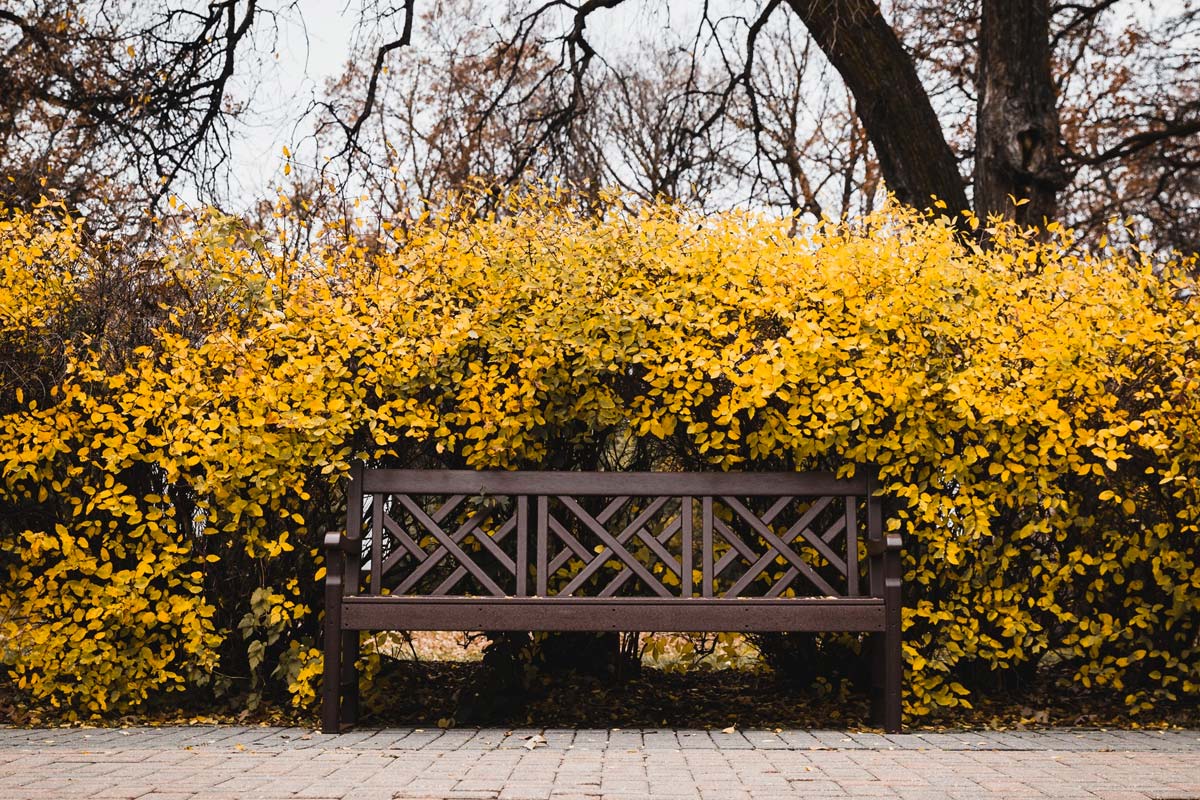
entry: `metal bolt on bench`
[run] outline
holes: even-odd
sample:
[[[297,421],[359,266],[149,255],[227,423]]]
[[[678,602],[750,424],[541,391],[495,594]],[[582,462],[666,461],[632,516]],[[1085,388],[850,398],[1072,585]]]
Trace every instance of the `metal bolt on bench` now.
[[[327,562],[322,730],[334,734],[357,719],[360,630],[617,631],[848,631],[872,633],[872,720],[890,732],[901,730],[901,589],[900,536],[883,532],[881,501],[873,472],[860,466],[853,478],[839,479],[829,473],[679,473],[407,470],[367,469],[354,465],[348,490],[347,530],[325,535]],[[865,544],[867,581],[861,579],[859,539]]]

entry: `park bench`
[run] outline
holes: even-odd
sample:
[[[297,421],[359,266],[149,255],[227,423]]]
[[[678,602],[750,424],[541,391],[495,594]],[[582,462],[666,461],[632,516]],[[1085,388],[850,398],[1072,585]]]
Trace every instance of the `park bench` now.
[[[724,473],[532,472],[367,469],[353,466],[348,491],[347,530],[325,535],[327,565],[324,646],[323,731],[333,734],[357,719],[360,631],[410,630],[767,632],[871,632],[872,718],[891,733],[901,726],[901,575],[899,534],[883,534],[881,499],[872,472],[860,467],[853,478],[839,479],[828,473]],[[865,554],[865,577],[860,562],[860,540]]]

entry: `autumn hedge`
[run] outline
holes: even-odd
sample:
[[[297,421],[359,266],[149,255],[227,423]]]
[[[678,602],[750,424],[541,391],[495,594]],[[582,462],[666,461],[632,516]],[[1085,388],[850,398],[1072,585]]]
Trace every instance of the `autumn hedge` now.
[[[332,225],[303,248],[210,213],[162,238],[145,282],[158,288],[149,343],[126,351],[71,331],[72,309],[97,270],[78,223],[58,212],[5,210],[0,217],[0,346],[12,357],[62,366],[37,387],[6,371],[0,432],[0,673],[27,708],[74,718],[128,712],[171,696],[273,697],[310,705],[319,671],[320,532],[340,524],[340,484],[351,460],[409,466],[710,469],[841,467],[861,460],[879,464],[905,544],[907,712],[918,717],[969,703],[975,692],[1051,664],[1063,680],[1115,695],[1135,712],[1200,694],[1200,323],[1186,290],[1195,262],[1162,263],[1134,251],[1081,252],[1063,230],[1044,240],[1000,225],[986,250],[964,243],[950,223],[893,207],[864,219],[792,229],[792,220],[737,213],[703,217],[664,204],[630,209],[617,197],[597,216],[581,217],[549,193],[532,193],[481,220],[464,205],[383,225],[373,236]]]

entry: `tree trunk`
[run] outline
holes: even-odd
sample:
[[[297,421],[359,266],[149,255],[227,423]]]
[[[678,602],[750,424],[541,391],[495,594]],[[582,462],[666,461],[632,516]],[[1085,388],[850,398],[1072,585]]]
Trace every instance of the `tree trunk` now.
[[[857,110],[878,157],[881,172],[889,190],[902,202],[922,208],[931,207],[934,197],[946,203],[946,212],[961,222],[960,212],[969,208],[961,175],[909,53],[905,50],[874,0],[788,0],[790,7],[800,17],[819,46],[842,77],[857,103]]]
[[[1057,193],[1069,182],[1061,161],[1061,138],[1051,66],[1048,0],[983,0],[979,47],[975,186],[975,208],[981,219],[996,214],[1028,226],[1040,226],[1057,216]]]

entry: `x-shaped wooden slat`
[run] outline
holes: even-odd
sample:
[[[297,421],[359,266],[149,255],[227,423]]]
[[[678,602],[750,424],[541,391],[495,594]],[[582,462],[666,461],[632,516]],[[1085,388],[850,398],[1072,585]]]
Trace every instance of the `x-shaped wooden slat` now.
[[[432,595],[437,596],[448,594],[451,588],[467,575],[469,570],[460,564],[451,575],[434,589]],[[517,519],[515,515],[507,520],[489,536],[498,546],[512,531],[516,530]],[[517,569],[527,568],[527,565],[516,564]],[[485,538],[490,535],[484,534]]]
[[[799,576],[800,572],[791,566],[764,596],[769,597],[778,597],[785,591],[795,578]],[[840,515],[837,520],[821,537],[827,544],[846,528],[846,519],[845,515]],[[841,571],[848,577],[849,567]]]
[[[746,558],[751,562],[751,567],[724,595],[735,597],[762,574],[762,570],[778,556],[782,556],[791,566],[789,573],[802,574],[826,595],[834,596],[839,593],[793,550],[790,544],[799,536],[812,545],[832,564],[845,575],[846,563],[836,555],[823,539],[812,533],[808,526],[815,517],[832,499],[827,497],[815,502],[801,518],[781,537],[770,528],[769,524],[749,510],[736,497],[724,496],[720,499],[740,517],[762,538],[768,543],[767,553],[761,555],[754,553]],[[751,549],[722,521],[714,520],[714,525],[734,548],[742,552]],[[786,572],[780,583],[785,579],[789,584],[795,575],[789,579]],[[714,576],[720,572],[714,568]],[[779,586],[779,594],[785,587]]]
[[[734,560],[740,555],[753,562],[743,579],[735,588],[739,592],[752,582],[778,555],[773,548],[768,548],[768,552],[755,560],[756,554],[745,556],[748,548],[738,537],[737,542],[743,545],[742,550],[736,546],[721,557],[714,569],[714,574],[718,576]],[[826,496],[815,500],[783,537],[786,542],[793,543],[799,530],[805,532],[808,537],[812,535],[809,527],[818,514],[828,507],[834,498]],[[776,501],[761,518],[765,524],[771,524],[781,511],[793,502],[793,497],[783,497]],[[827,543],[845,526],[845,517],[839,517],[839,522],[821,538]],[[717,521],[718,530],[727,537],[733,534],[722,521]],[[844,572],[843,562],[835,554],[832,563]]]
[[[388,555],[382,565],[381,574],[386,574],[408,554],[415,558],[420,563],[424,563],[429,556],[419,545],[400,525],[394,518],[385,513],[382,517],[383,524],[386,531],[402,546]],[[456,494],[449,497],[432,515],[432,519],[439,524],[459,506],[466,496],[462,494]],[[375,495],[372,503],[383,503],[385,495]]]
[[[592,559],[595,554],[582,545],[555,517],[548,515],[547,523],[550,530],[556,534],[567,546],[554,557],[548,564],[548,574],[554,574],[574,556],[579,558],[586,564]],[[626,496],[619,496],[612,499],[601,512],[596,515],[595,519],[602,525],[606,525],[612,517],[616,515],[630,498]]]
[[[732,533],[722,520],[714,518],[714,527],[731,543],[731,549],[722,555],[714,565],[713,574],[714,579],[718,576],[732,563],[740,556],[751,562],[757,557],[757,553]],[[771,524],[778,515],[782,511],[795,499],[791,497],[781,497],[769,508],[762,518],[766,524]]]
[[[647,521],[653,517],[671,497],[657,497],[621,533],[614,537],[597,519],[593,517],[570,496],[559,496],[559,500],[595,535],[606,545],[558,595],[566,597],[577,589],[610,558],[614,556],[642,579],[646,586],[662,597],[672,597],[671,592],[624,547],[625,542],[644,527]],[[680,569],[678,562],[655,538],[642,536],[642,541],[678,573]]]
[[[634,577],[634,572],[623,569],[601,592],[599,597],[609,597],[614,595],[626,582]],[[672,536],[682,528],[682,517],[678,515],[671,519],[660,533],[655,538],[660,545],[666,545]],[[677,569],[672,569],[670,565],[667,568],[674,572],[682,579],[682,566]],[[639,532],[640,537],[645,539],[646,534]]]
[[[766,597],[779,597],[801,573],[796,567],[790,566],[782,576],[767,593]],[[833,541],[834,537],[846,529],[846,517],[838,517],[838,521],[822,535],[821,539],[827,542]],[[848,567],[846,571],[842,571],[842,575],[847,575]]]
[[[395,589],[395,594],[403,594],[431,569],[448,555],[452,555],[484,588],[496,596],[505,596],[505,591],[467,554],[462,550],[458,543],[477,528],[483,521],[491,517],[492,510],[482,509],[473,514],[452,534],[447,534],[435,520],[407,495],[400,494],[395,496],[420,525],[441,544]],[[516,567],[512,560],[487,534],[478,535],[474,538],[497,559],[515,577]]]

